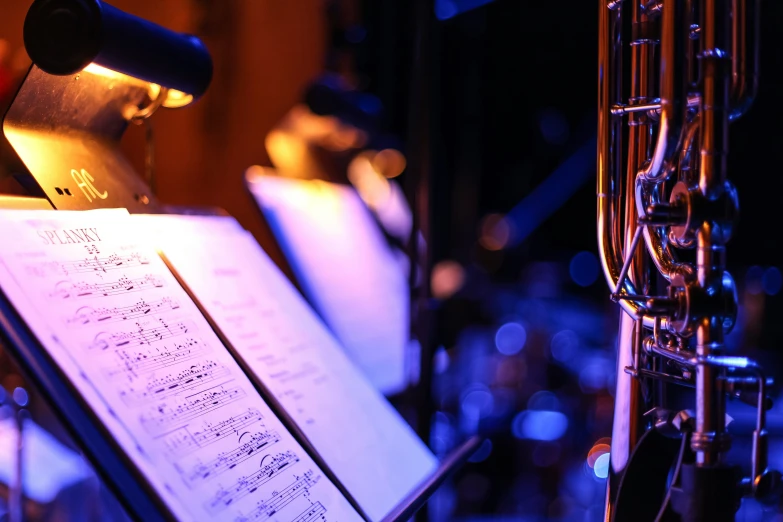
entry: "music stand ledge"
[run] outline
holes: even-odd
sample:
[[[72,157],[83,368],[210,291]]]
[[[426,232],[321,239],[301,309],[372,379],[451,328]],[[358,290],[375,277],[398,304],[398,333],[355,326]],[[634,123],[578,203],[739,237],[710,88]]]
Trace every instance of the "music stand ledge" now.
[[[382,522],[406,522],[427,502],[444,481],[463,465],[475,452],[483,440],[480,436],[474,435],[465,441],[450,453],[446,457],[440,464],[437,469],[428,479],[423,482],[401,502],[384,518]]]

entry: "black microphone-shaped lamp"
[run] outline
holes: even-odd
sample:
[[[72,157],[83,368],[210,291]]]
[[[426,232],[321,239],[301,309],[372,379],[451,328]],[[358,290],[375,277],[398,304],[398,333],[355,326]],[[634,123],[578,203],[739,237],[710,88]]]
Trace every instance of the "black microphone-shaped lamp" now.
[[[195,36],[178,33],[124,12],[100,0],[35,0],[29,10],[24,25],[24,41],[27,52],[35,65],[50,75],[70,75],[87,68],[93,72],[105,69],[164,87],[168,92],[162,106],[179,107],[197,99],[206,91],[212,76],[212,63],[210,55],[203,43]]]

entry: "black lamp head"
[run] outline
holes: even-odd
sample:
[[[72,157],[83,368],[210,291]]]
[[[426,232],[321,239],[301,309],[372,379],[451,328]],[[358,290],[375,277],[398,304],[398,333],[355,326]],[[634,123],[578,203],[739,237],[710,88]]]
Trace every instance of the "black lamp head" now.
[[[127,13],[99,0],[35,0],[29,9],[24,25],[24,41],[27,52],[35,65],[50,75],[69,75],[79,72],[91,63],[198,98],[206,91],[212,76],[212,62],[210,54],[202,42],[194,36],[175,32]]]

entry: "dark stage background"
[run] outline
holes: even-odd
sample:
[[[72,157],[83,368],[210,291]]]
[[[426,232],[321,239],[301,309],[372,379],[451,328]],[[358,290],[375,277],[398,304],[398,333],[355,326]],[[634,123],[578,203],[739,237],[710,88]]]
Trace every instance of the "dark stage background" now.
[[[191,108],[161,112],[155,116],[159,196],[166,203],[221,206],[239,219],[282,266],[287,267],[271,235],[242,188],[242,174],[249,165],[272,165],[263,139],[303,97],[307,86],[327,69],[349,78],[359,90],[378,96],[384,111],[375,121],[401,143],[410,167],[419,165],[410,129],[427,130],[429,149],[431,257],[435,268],[456,267],[460,282],[456,291],[434,302],[431,445],[440,456],[470,434],[479,433],[488,439],[471,463],[445,485],[428,507],[431,520],[600,521],[601,517],[612,414],[618,308],[612,305],[597,261],[595,211],[595,148],[597,97],[597,8],[594,1],[554,2],[438,0],[429,8],[424,49],[416,46],[415,0],[347,0],[335,3],[316,0],[116,0],[113,5],[173,29],[202,36],[214,55],[215,77],[208,93]],[[728,265],[738,281],[742,313],[728,346],[764,361],[772,375],[783,377],[779,347],[781,339],[780,208],[783,180],[779,157],[783,138],[783,107],[776,98],[783,92],[783,46],[777,34],[783,17],[781,2],[762,0],[761,91],[751,111],[731,127],[729,176],[739,189],[741,212],[739,226],[728,248]],[[19,80],[28,66],[21,42],[22,21],[30,1],[0,0],[0,60],[10,85]],[[737,520],[783,521],[778,509],[746,501]],[[140,172],[144,169],[142,129],[130,128],[124,146]],[[769,414],[776,462],[782,461],[783,411],[777,407]],[[737,459],[749,452],[747,416],[737,415]],[[394,402],[414,422],[419,399],[403,397]],[[410,92],[427,93],[423,110],[410,111]],[[415,60],[425,60],[427,74],[416,78]],[[11,375],[2,384],[12,390],[19,377]],[[405,185],[412,168],[397,179]]]

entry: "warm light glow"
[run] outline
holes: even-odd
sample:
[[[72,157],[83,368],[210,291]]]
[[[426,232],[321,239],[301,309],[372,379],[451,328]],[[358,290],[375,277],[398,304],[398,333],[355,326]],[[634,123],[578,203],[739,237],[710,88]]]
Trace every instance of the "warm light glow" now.
[[[149,91],[149,95],[150,99],[155,100],[160,94],[161,88],[158,84],[147,82],[101,66],[94,63],[90,63],[81,71],[108,79],[138,86],[146,86]],[[183,107],[193,101],[193,96],[174,89],[168,89],[166,98],[162,103],[162,107],[173,108]]]
[[[377,209],[387,202],[391,194],[391,189],[388,180],[374,168],[372,159],[375,155],[375,151],[366,151],[356,156],[351,162],[348,167],[347,177],[356,189],[360,196],[370,208]]]
[[[431,289],[434,297],[441,299],[445,299],[450,297],[462,288],[465,280],[465,272],[462,266],[458,262],[450,260],[445,260],[438,263],[433,267],[431,279]]]
[[[274,168],[258,165],[252,165],[246,169],[245,173],[246,177],[251,178],[258,178],[262,176],[277,176],[278,174]]]
[[[610,452],[611,439],[609,437],[605,437],[598,440],[590,450],[587,457],[587,463],[590,468],[594,468],[597,460],[604,455],[609,454]]]
[[[479,243],[488,250],[493,251],[499,251],[507,245],[511,235],[511,229],[508,220],[500,214],[490,214],[484,218],[481,227],[481,234],[479,239]]]
[[[168,89],[167,91],[165,100],[162,102],[162,106],[168,108],[178,108],[187,105],[193,101],[193,96],[174,89]],[[160,86],[156,84],[150,84],[151,94],[157,87],[157,94],[149,96],[153,99],[156,98],[160,91]]]
[[[406,161],[405,157],[400,151],[393,149],[384,149],[377,153],[372,160],[373,165],[376,171],[382,174],[387,178],[393,178],[399,176],[404,170],[406,166]]]
[[[337,131],[339,124],[338,120],[334,117],[330,116],[321,116],[313,113],[304,105],[300,104],[293,107],[289,112],[287,118],[290,122],[298,134],[305,139],[318,141],[325,138]]]
[[[341,152],[362,147],[368,140],[365,132],[351,125],[342,123],[339,119],[333,116],[321,116],[310,111],[308,107],[302,104],[298,104],[291,109],[277,128],[279,130],[284,130],[295,135],[304,141],[334,152]]]
[[[246,175],[251,183],[263,182],[265,187],[274,195],[274,199],[287,208],[299,210],[304,214],[316,214],[325,226],[329,226],[330,220],[337,227],[337,222],[332,219],[344,212],[339,195],[329,183],[319,180],[303,180],[295,184],[289,184],[276,174],[274,169],[257,165],[253,165],[246,170]],[[276,185],[273,179],[268,179],[270,175],[281,181],[277,189],[272,190]]]
[[[84,68],[82,72],[91,74],[112,80],[119,80],[128,83],[139,85],[147,85],[150,83],[124,74],[101,66],[94,63],[90,63]]]
[[[306,141],[297,135],[281,130],[272,130],[267,135],[265,141],[265,146],[271,160],[275,167],[287,174],[290,173],[302,174],[309,170],[306,165],[310,156]]]

